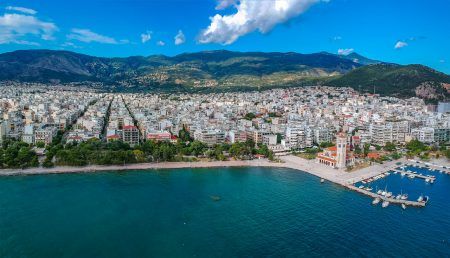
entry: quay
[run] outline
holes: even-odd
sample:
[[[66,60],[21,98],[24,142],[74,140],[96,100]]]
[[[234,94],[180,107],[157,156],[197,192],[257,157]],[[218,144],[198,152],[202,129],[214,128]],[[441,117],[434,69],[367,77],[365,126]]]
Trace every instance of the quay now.
[[[408,161],[409,162],[404,165],[409,166],[424,169],[428,169],[434,171],[441,171],[446,174],[450,175],[450,166],[449,168],[448,164],[442,165],[444,164],[437,164],[419,161],[412,160],[408,160]]]
[[[384,201],[388,201],[390,203],[397,204],[402,205],[400,204],[404,204],[407,206],[421,207],[425,207],[426,203],[425,202],[421,202],[406,200],[397,199],[389,197],[389,198],[372,192],[364,189],[361,189],[353,185],[347,185],[346,187],[349,189],[368,196],[374,198],[379,198]]]
[[[413,178],[418,178],[426,180],[429,179],[427,180],[434,181],[436,179],[435,176],[425,175],[411,172],[404,170],[394,169],[394,171],[397,171],[399,173],[403,173],[407,175],[411,175],[415,177]]]

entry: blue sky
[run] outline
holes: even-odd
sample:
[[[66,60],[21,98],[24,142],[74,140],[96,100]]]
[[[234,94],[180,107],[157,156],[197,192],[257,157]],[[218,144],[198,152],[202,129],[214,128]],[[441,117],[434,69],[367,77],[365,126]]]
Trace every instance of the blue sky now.
[[[303,53],[326,51],[333,53],[347,53],[354,51],[371,58],[403,64],[418,63],[424,64],[446,73],[450,72],[450,0],[381,0],[375,1],[359,0],[149,0],[12,0],[0,2],[0,52],[33,48],[62,49],[100,56],[122,56],[159,54],[174,55],[185,52],[219,49],[242,51],[293,51]]]

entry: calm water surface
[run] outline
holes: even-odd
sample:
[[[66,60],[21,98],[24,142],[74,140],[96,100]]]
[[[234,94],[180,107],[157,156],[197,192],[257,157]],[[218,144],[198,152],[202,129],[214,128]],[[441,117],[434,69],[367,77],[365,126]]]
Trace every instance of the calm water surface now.
[[[371,205],[371,199],[330,183],[320,184],[318,178],[289,169],[265,168],[226,168],[222,169],[192,169],[115,172],[106,173],[0,177],[0,257],[135,257],[139,256],[156,257],[250,257],[273,256],[291,257],[306,256],[327,257],[331,256],[358,257],[402,256],[406,257],[450,257],[450,176],[443,175],[438,177],[434,185],[426,185],[422,180],[412,187],[400,182],[400,176],[390,178],[394,181],[378,182],[380,188],[387,186],[394,192],[419,188],[415,194],[424,192],[432,198],[426,208],[409,208],[404,211],[398,206],[392,205],[385,209]]]

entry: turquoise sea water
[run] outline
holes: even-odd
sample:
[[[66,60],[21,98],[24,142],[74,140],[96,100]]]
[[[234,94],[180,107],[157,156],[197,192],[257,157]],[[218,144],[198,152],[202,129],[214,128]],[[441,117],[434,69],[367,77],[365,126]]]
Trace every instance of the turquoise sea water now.
[[[442,176],[428,189],[431,199],[427,208],[409,208],[404,211],[398,206],[392,205],[385,209],[371,205],[371,199],[330,183],[320,184],[318,178],[294,170],[267,168],[225,168],[221,169],[195,169],[159,170],[79,174],[0,177],[0,257],[237,257],[259,257],[263,256],[282,257],[314,256],[319,257],[379,257],[383,256],[406,257],[450,257],[450,176]]]

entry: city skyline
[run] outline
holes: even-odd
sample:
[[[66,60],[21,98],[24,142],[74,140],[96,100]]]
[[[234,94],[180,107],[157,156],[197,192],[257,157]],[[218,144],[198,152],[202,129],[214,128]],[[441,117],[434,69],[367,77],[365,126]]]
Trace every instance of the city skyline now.
[[[97,1],[93,3],[86,1],[69,2],[49,1],[42,3],[19,1],[6,1],[0,5],[0,52],[6,52],[22,49],[61,49],[99,56],[122,56],[163,54],[168,55],[218,49],[238,51],[288,52],[311,53],[324,51],[343,55],[355,52],[374,59],[402,64],[418,63],[426,65],[448,74],[450,71],[449,60],[450,47],[446,43],[450,38],[445,32],[450,23],[444,12],[450,8],[448,1],[435,1],[431,4],[418,1],[380,1],[373,3],[350,0],[321,0],[266,1],[256,4],[257,1],[155,1]]]

